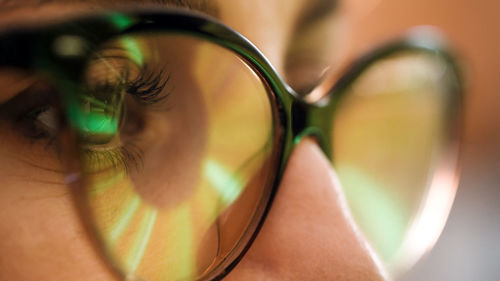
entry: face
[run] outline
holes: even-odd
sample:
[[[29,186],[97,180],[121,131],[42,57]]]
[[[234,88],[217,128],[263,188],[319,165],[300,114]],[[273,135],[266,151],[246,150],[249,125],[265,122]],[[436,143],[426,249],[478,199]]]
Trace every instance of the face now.
[[[116,177],[117,172],[108,166],[122,165],[128,176],[115,185],[121,192],[102,196],[90,204],[92,208],[108,208],[132,185],[145,205],[165,209],[174,209],[197,192],[196,188],[202,181],[199,176],[206,167],[199,164],[210,153],[216,153],[222,146],[227,153],[236,142],[240,148],[223,157],[247,159],[258,147],[269,128],[249,125],[243,129],[216,119],[224,108],[215,106],[206,101],[218,98],[228,103],[244,101],[253,112],[262,112],[257,116],[228,115],[232,119],[258,121],[269,117],[270,113],[261,108],[262,101],[243,91],[227,97],[221,84],[196,74],[211,72],[211,65],[230,64],[221,51],[176,38],[161,39],[151,38],[133,38],[134,45],[157,46],[149,54],[161,59],[165,52],[170,55],[166,64],[175,65],[177,74],[167,75],[156,69],[146,69],[147,64],[128,66],[113,44],[124,42],[111,42],[99,51],[95,61],[90,60],[83,78],[97,83],[91,89],[100,89],[109,82],[119,83],[109,69],[127,69],[128,89],[136,89],[135,98],[125,112],[113,112],[114,117],[128,115],[121,126],[122,142],[131,147],[148,148],[119,152],[124,161],[108,163],[111,156],[81,153],[88,182],[108,182]],[[53,140],[58,125],[49,109],[34,113],[30,111],[54,97],[37,93],[49,93],[50,86],[27,74],[11,71],[0,75],[4,93],[0,98],[0,182],[3,187],[0,191],[0,276],[7,280],[118,280],[101,252],[97,250],[95,238],[87,231],[70,185],[71,175],[61,158],[62,150]],[[256,239],[238,264],[225,278],[229,280],[385,280],[388,275],[378,256],[358,228],[351,214],[335,170],[313,138],[304,138],[293,149],[271,209]],[[167,1],[161,5],[182,6],[213,16],[245,36],[259,48],[288,83],[300,92],[307,92],[315,86],[330,65],[338,63],[342,39],[341,32],[343,21],[334,2],[325,0],[267,0]],[[198,241],[215,241],[217,235],[238,236],[238,222],[251,215],[244,211],[252,208],[251,200],[265,183],[267,158],[263,155],[259,167],[244,175],[248,184],[240,199],[231,202],[230,207],[213,206],[220,224],[215,231],[207,222]],[[96,10],[102,7],[121,7],[121,1],[53,1],[42,4],[29,3],[6,7],[0,13],[1,25],[8,26],[19,21],[35,21]],[[223,73],[226,80],[237,81],[242,90],[256,87],[245,69]],[[83,135],[95,150],[105,150],[101,143],[111,144],[115,141],[102,132],[96,136]],[[217,121],[230,127],[234,136],[244,135],[249,141],[210,134]],[[155,89],[175,89],[191,95],[171,95],[164,97],[155,94]],[[217,89],[217,96],[209,96],[198,85],[208,85]],[[207,267],[211,261],[200,254],[196,264]],[[106,218],[96,218],[96,224],[108,227]],[[222,250],[201,248],[197,250],[208,253]],[[33,113],[30,117],[16,115],[26,111]],[[153,91],[142,93],[145,84]],[[163,162],[164,158],[174,159],[168,165]],[[159,220],[156,213],[145,217]],[[168,188],[159,188],[159,183],[167,183]],[[248,155],[241,151],[241,147],[247,147]],[[198,72],[187,68],[193,64]],[[137,140],[127,136],[140,136]]]

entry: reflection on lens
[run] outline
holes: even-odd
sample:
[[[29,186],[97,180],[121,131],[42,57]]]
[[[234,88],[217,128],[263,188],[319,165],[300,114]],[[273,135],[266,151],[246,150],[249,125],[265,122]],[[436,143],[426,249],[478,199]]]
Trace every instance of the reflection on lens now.
[[[423,207],[423,203],[431,190],[433,177],[440,167],[448,133],[450,117],[449,106],[455,96],[450,87],[455,83],[453,71],[443,59],[433,54],[418,52],[404,52],[389,57],[375,63],[366,69],[348,89],[340,100],[333,124],[333,161],[342,183],[353,214],[362,230],[386,263],[393,268],[397,268],[402,258],[406,239],[413,224],[418,221]],[[445,186],[447,196],[453,196],[454,192],[453,185]],[[438,234],[439,226],[424,230],[433,232],[433,237]],[[444,204],[437,211],[447,213],[449,206]],[[444,220],[437,223],[444,224]]]
[[[205,278],[234,260],[244,247],[262,214],[262,207],[267,203],[273,166],[273,118],[267,89],[255,73],[233,53],[208,42],[183,36],[163,34],[143,34],[119,38],[103,45],[90,58],[83,78],[85,82],[77,98],[67,104],[70,121],[78,138],[78,157],[82,162],[84,209],[115,267],[130,280],[191,280]]]

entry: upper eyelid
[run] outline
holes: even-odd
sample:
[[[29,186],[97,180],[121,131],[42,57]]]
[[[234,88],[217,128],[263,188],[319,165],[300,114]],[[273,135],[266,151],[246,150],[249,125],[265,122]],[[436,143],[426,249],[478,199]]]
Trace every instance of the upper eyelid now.
[[[37,107],[42,104],[53,102],[56,98],[56,93],[51,85],[45,81],[34,77],[32,81],[28,85],[27,83],[22,90],[8,94],[12,94],[10,98],[0,102],[0,115],[5,116],[9,116],[14,118],[18,115],[24,113],[23,111],[31,110]],[[39,91],[34,88],[42,86]]]
[[[16,73],[15,70],[7,69],[4,71],[0,71],[0,85],[2,85],[2,90],[0,96],[0,105],[12,99],[18,95],[18,94],[23,92],[30,88],[38,80],[35,75],[28,74],[24,73]],[[9,85],[9,87],[6,86]]]

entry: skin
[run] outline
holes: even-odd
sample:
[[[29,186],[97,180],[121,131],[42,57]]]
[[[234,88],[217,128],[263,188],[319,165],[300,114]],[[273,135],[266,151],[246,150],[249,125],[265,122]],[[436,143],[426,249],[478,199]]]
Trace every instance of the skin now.
[[[339,183],[334,170],[313,139],[305,138],[297,145],[290,158],[275,201],[259,235],[248,252],[232,272],[227,276],[227,280],[384,280],[386,275],[382,266],[351,218]],[[0,140],[0,176],[2,187],[0,193],[0,278],[6,280],[113,280],[115,278],[91,245],[91,241],[81,224],[67,186],[61,180],[62,169],[52,153],[42,149],[43,145],[33,146],[21,156],[13,152],[12,143],[29,147],[28,141],[13,133],[5,121],[0,126],[2,133]],[[285,53],[294,31],[292,27],[306,4],[303,0],[248,1],[220,0],[217,15],[222,21],[246,36],[259,47],[281,73],[285,72]],[[42,8],[18,7],[3,13],[0,17],[5,22],[21,16],[32,18],[34,9],[38,9],[37,17],[42,18],[67,11],[71,12],[89,8],[80,4],[60,6],[46,6]],[[49,162],[43,170],[35,165],[42,156]],[[280,24],[276,24],[276,17],[281,17]]]

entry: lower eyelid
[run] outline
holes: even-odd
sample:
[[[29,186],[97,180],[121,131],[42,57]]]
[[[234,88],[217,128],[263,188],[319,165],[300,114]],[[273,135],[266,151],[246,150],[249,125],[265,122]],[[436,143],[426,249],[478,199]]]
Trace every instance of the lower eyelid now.
[[[87,174],[88,173],[101,173],[113,169],[123,170],[127,171],[133,168],[137,168],[141,165],[142,151],[133,145],[122,145],[112,148],[99,150],[89,149],[83,149],[84,161]]]

